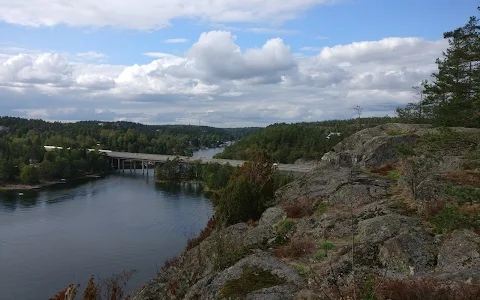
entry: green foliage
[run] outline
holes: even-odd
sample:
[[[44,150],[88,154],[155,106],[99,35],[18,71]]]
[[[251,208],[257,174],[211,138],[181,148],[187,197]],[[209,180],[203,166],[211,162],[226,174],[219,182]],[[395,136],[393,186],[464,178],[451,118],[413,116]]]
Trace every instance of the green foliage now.
[[[218,233],[212,236],[212,242],[207,246],[206,253],[207,258],[209,259],[213,266],[214,271],[220,271],[225,269],[233,265],[248,254],[248,249],[241,247],[236,246],[231,240],[228,236],[223,236]]]
[[[38,183],[39,179],[39,172],[37,168],[33,166],[29,165],[26,165],[22,167],[20,175],[20,180],[21,178],[22,182],[29,184],[33,184]]]
[[[315,255],[315,257],[314,255],[315,260],[322,260],[327,257],[327,253],[323,250],[319,250]]]
[[[320,247],[326,251],[331,250],[333,250],[335,247],[333,243],[327,242],[322,242],[320,245]]]
[[[472,204],[480,202],[480,188],[476,188],[467,186],[448,186],[446,189],[446,194],[451,196],[455,198],[456,199],[458,204],[462,205],[463,204],[468,203]]]
[[[472,16],[466,25],[445,33],[443,38],[448,39],[449,48],[443,53],[443,57],[436,60],[438,71],[432,74],[433,82],[422,81],[420,102],[416,104],[411,103],[404,109],[397,109],[397,115],[406,119],[415,120],[417,116],[421,115],[423,120],[427,119],[437,125],[448,126],[480,127],[480,65],[477,60],[480,55],[480,28],[477,17]]]
[[[296,263],[292,263],[290,264],[294,270],[300,274],[300,275],[305,276],[311,273],[311,271],[309,267],[305,265]]]
[[[246,295],[254,291],[278,285],[285,283],[285,280],[270,272],[256,267],[244,267],[242,275],[240,278],[227,281],[221,291],[222,296],[228,299],[244,299]]]
[[[346,137],[361,129],[395,121],[395,119],[386,117],[382,118],[362,118],[360,121],[363,127],[358,129],[358,119],[344,120],[336,120],[319,122],[288,124],[283,123],[270,125],[263,129],[244,138],[231,146],[226,148],[224,152],[216,155],[215,158],[219,158],[249,160],[253,157],[260,151],[265,151],[271,154],[273,160],[277,162],[286,163],[293,163],[300,158],[309,160],[316,159],[320,159],[324,154],[332,149],[335,145]],[[340,136],[333,134],[326,138],[331,133],[340,133]]]
[[[295,223],[294,221],[290,220],[281,220],[283,221],[279,221],[277,225],[285,231],[287,232],[291,230],[294,227]]]
[[[250,220],[257,220],[263,212],[271,203],[274,197],[274,173],[272,167],[272,161],[267,155],[261,155],[256,157],[239,168],[235,169],[227,186],[218,192],[217,196],[214,197],[213,201],[216,206],[215,211],[215,218],[223,225],[229,225]]]
[[[286,185],[295,180],[295,176],[290,172],[284,172],[277,170],[275,170],[274,175],[274,189],[277,190],[282,187]]]
[[[322,215],[324,213],[329,210],[328,209],[329,207],[327,203],[323,203],[323,202],[319,204],[315,211],[315,215],[318,216]]]
[[[456,205],[447,205],[442,211],[435,216],[433,218],[430,222],[435,226],[435,231],[439,233],[446,233],[456,229],[463,228],[468,228],[470,224],[470,219],[468,215],[464,213],[462,213]]]

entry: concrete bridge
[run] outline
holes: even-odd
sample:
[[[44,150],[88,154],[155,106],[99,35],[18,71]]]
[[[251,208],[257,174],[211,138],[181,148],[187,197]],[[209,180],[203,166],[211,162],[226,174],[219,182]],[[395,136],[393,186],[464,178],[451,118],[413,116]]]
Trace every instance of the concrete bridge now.
[[[120,152],[108,150],[97,150],[100,152],[104,153],[116,163],[118,171],[119,170],[125,171],[125,162],[127,162],[130,170],[135,169],[139,161],[142,167],[142,172],[148,172],[151,165],[155,169],[156,163],[165,163],[168,159],[172,160],[178,157],[182,163],[193,163],[198,160],[202,164],[207,164],[216,163],[224,165],[228,163],[232,166],[242,166],[246,161],[238,160],[206,158],[196,158],[184,156],[166,155],[152,154],[140,153]],[[278,169],[282,171],[299,172],[305,173],[311,171],[315,167],[308,165],[284,164],[278,164]],[[50,151],[56,149],[61,149],[61,147],[49,146],[45,146],[46,151]],[[87,149],[90,151],[95,151],[95,149]]]

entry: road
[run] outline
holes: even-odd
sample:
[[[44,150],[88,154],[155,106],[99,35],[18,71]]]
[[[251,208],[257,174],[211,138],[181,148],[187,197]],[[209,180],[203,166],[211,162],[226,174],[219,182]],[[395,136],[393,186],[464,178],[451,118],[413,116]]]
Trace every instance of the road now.
[[[167,155],[150,154],[140,153],[120,152],[104,150],[103,152],[108,156],[112,158],[116,158],[128,160],[148,161],[155,162],[164,162],[168,159],[172,160],[177,156]],[[188,162],[193,162],[199,160],[204,164],[212,163],[229,164],[233,166],[238,166],[242,165],[246,161],[236,160],[223,159],[205,158],[195,158],[183,156],[178,156],[179,158],[181,161]],[[311,171],[313,168],[313,166],[307,165],[283,164],[279,164],[278,169],[282,171],[299,172],[305,173]]]

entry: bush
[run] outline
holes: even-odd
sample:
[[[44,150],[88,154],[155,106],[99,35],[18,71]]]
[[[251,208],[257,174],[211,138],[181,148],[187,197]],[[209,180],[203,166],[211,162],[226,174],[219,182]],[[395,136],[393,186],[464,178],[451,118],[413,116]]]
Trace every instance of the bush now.
[[[305,239],[301,239],[297,240],[290,240],[289,244],[286,245],[279,248],[275,250],[275,254],[277,257],[281,257],[286,258],[284,257],[296,258],[300,257],[304,255],[307,255],[312,253],[315,247],[314,243],[312,241]]]
[[[277,225],[283,230],[281,231],[287,232],[291,230],[295,224],[295,222],[291,220],[281,220],[283,221],[279,221]]]
[[[435,226],[435,230],[440,233],[445,233],[456,229],[468,227],[469,221],[468,216],[460,211],[456,205],[447,205],[442,211],[432,218],[430,222]]]
[[[450,186],[446,188],[446,194],[451,196],[455,198],[458,204],[463,204],[468,203],[473,204],[479,202],[480,202],[480,188],[476,188],[465,186]]]
[[[241,259],[247,255],[248,251],[245,247],[239,247],[233,243],[228,237],[219,235],[218,233],[212,236],[212,242],[206,250],[206,255],[209,259],[213,265],[214,271],[220,271],[225,269],[233,265]]]
[[[307,197],[304,197],[297,199],[293,202],[288,203],[282,206],[288,218],[301,218],[307,216],[309,216],[313,214],[315,210],[311,199]]]
[[[226,226],[250,220],[255,220],[259,219],[264,210],[272,203],[274,196],[274,188],[273,177],[272,160],[267,155],[259,156],[252,161],[247,162],[241,167],[236,169],[230,180],[225,188],[219,191],[218,196],[214,201],[216,205],[215,212],[215,217],[218,225]]]
[[[185,251],[187,251],[197,246],[204,240],[209,237],[215,228],[215,220],[214,216],[212,216],[207,223],[206,227],[202,230],[198,237],[196,237],[188,239],[187,244]]]

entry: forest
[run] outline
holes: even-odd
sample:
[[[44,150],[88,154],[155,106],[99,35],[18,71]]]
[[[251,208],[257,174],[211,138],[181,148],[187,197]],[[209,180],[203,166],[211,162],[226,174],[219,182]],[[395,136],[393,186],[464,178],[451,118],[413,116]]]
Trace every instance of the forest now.
[[[0,184],[13,183],[20,181],[24,183],[33,184],[43,181],[80,177],[85,175],[105,172],[109,170],[108,159],[96,151],[87,152],[86,149],[107,149],[117,151],[121,151],[190,156],[196,150],[202,147],[215,147],[227,141],[235,141],[258,129],[255,128],[244,128],[222,129],[203,126],[175,125],[146,125],[129,122],[111,122],[87,121],[72,123],[48,122],[41,120],[33,120],[10,117],[0,117]],[[46,152],[43,146],[50,145],[64,147],[64,150]]]
[[[271,154],[273,160],[282,163],[294,163],[297,159],[310,160],[318,160],[335,145],[346,137],[362,129],[392,122],[398,122],[397,118],[383,117],[362,118],[358,118],[345,120],[334,120],[318,122],[287,124],[283,123],[270,125],[246,137],[233,145],[226,148],[224,152],[217,154],[214,158],[248,160],[260,151],[266,151]]]

